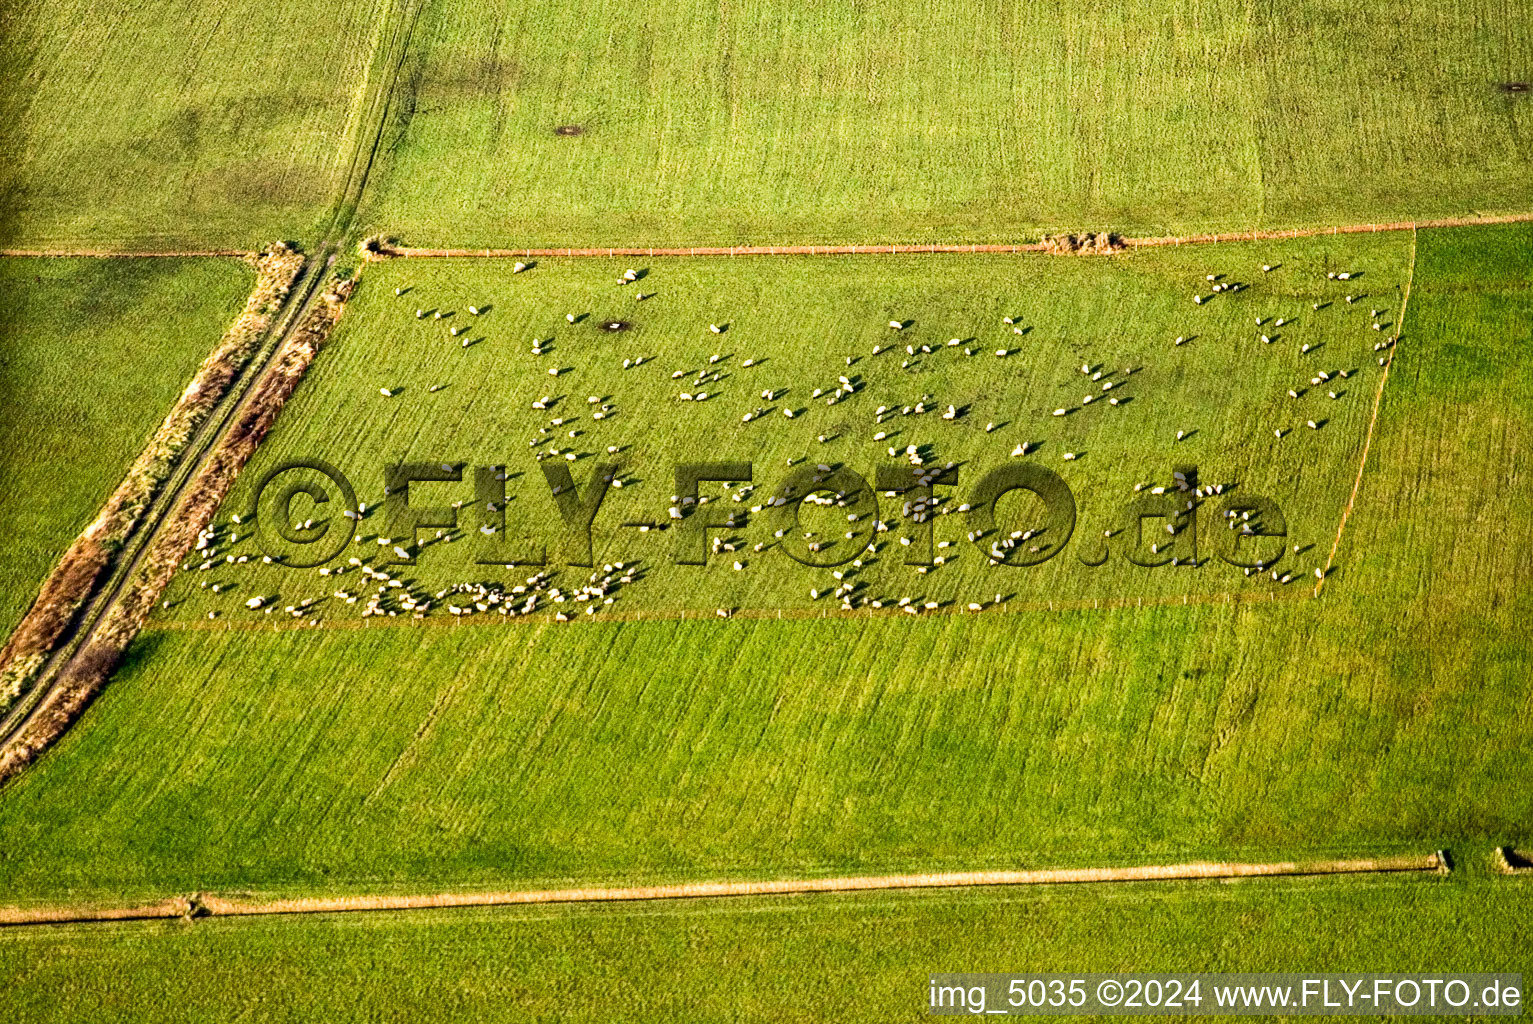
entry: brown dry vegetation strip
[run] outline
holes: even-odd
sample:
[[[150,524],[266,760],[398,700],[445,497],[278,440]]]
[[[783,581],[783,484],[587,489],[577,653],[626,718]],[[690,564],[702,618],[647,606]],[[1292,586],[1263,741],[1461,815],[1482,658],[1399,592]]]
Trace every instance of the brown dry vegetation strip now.
[[[1102,253],[1134,248],[1263,240],[1279,240],[1337,234],[1360,234],[1425,229],[1533,222],[1533,212],[1416,221],[1358,224],[1302,229],[1266,230],[1141,238],[1113,236],[1112,246],[1064,245],[1058,237],[1034,243],[1002,244],[967,244],[945,243],[913,244],[738,246],[481,249],[426,248],[390,245],[381,251],[384,256],[411,258],[509,258],[809,255],[960,253]]]
[[[277,632],[298,629],[335,628],[396,628],[488,626],[519,623],[554,624],[551,608],[543,608],[548,614],[508,616],[484,614],[463,617],[429,616],[420,620],[405,616],[337,619],[321,619],[323,626],[310,626],[306,618],[286,616],[280,619],[222,620],[176,620],[153,624],[149,630],[236,630]],[[999,611],[971,612],[959,601],[935,610],[923,610],[913,617],[925,618],[942,615],[1010,614],[1180,606],[1228,605],[1308,600],[1312,595],[1303,589],[1282,594],[1272,589],[1251,592],[1151,597],[1033,601],[1002,601]],[[728,618],[769,620],[854,619],[901,616],[905,609],[892,606],[879,609],[861,608],[847,611],[837,608],[736,609],[729,612]],[[716,609],[646,609],[606,611],[594,615],[576,614],[572,608],[568,624],[579,622],[610,623],[720,618]]]
[[[303,258],[285,246],[245,258],[258,271],[255,285],[242,312],[207,358],[103,508],[67,550],[40,589],[39,594],[0,652],[0,705],[21,694],[65,634],[76,613],[94,593],[112,559],[114,550],[137,526],[188,440],[230,387],[264,335],[302,266]]]
[[[0,752],[0,783],[25,767],[65,731],[109,677],[183,559],[224,498],[236,475],[264,438],[343,311],[354,281],[348,281],[326,294],[285,341],[252,389],[236,421],[184,492],[124,593],[108,610],[79,651],[64,665],[43,701]]]
[[[1093,868],[1068,868],[714,882],[643,886],[444,893],[413,895],[371,895],[260,900],[224,898],[204,893],[154,904],[114,908],[79,907],[0,908],[0,926],[196,916],[248,916],[363,912],[518,905],[621,902],[885,890],[1030,885],[1225,879],[1258,877],[1447,871],[1446,857],[1439,852],[1360,859],[1256,863],[1214,862]]]

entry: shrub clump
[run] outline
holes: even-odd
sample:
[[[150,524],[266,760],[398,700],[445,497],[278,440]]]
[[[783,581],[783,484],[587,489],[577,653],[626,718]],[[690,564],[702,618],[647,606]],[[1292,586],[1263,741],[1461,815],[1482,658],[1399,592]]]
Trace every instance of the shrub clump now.
[[[1120,235],[1110,232],[1088,232],[1083,234],[1047,235],[1042,238],[1041,242],[1047,252],[1057,254],[1109,254],[1123,251],[1125,246]]]

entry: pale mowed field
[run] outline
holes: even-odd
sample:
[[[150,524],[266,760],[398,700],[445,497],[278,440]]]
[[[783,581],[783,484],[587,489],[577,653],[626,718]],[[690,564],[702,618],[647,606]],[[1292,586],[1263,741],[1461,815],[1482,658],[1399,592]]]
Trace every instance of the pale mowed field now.
[[[1325,593],[1316,601],[865,621],[716,621],[320,631],[149,631],[88,717],[0,804],[4,886],[20,900],[233,888],[285,892],[790,875],[1437,849],[1474,850],[1526,839],[1529,663],[1524,631],[1531,524],[1517,497],[1526,478],[1527,231],[1423,233],[1404,339],[1385,399],[1362,492]]]

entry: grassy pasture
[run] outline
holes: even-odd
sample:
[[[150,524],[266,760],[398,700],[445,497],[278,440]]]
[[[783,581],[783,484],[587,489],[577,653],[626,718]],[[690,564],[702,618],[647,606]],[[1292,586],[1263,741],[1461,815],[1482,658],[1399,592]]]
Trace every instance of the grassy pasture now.
[[[1530,814],[1527,614],[1533,521],[1521,499],[1528,478],[1530,293],[1525,259],[1529,230],[1422,233],[1405,336],[1386,394],[1362,493],[1325,592],[1318,601],[854,621],[683,621],[438,629],[150,630],[83,722],[0,802],[0,886],[20,900],[233,888],[276,892],[763,875],[1368,852],[1525,842]],[[298,401],[324,388],[324,359],[270,441],[308,422]],[[330,418],[337,441],[366,425]],[[347,338],[327,354],[342,366]]]
[[[26,0],[6,6],[0,51],[0,247],[254,248],[275,238],[315,238],[344,181],[358,127],[353,121],[369,62],[391,6],[379,0],[331,5],[167,2],[102,4],[59,0]]]
[[[1533,78],[1533,25],[1526,4],[1460,0],[1407,9],[1318,0],[1276,7],[1207,0],[1163,4],[1115,2],[1007,4],[943,0],[914,10],[904,3],[719,5],[692,0],[659,8],[603,0],[594,4],[430,4],[425,9],[389,130],[389,157],[364,209],[369,225],[423,245],[628,245],[824,242],[1010,241],[1046,230],[1098,227],[1157,233],[1435,217],[1527,208],[1533,98],[1498,91],[1501,82]],[[575,137],[555,134],[567,124],[585,129]]]
[[[0,560],[0,635],[7,635],[36,596],[39,585],[76,534],[92,519],[207,354],[238,313],[251,285],[251,271],[234,260],[108,260],[4,259],[0,261],[0,330],[6,338],[0,353],[0,455],[0,534],[7,538],[7,552]]]
[[[1150,232],[1307,225],[1527,209],[1531,98],[1498,90],[1498,83],[1533,78],[1533,35],[1524,5],[1461,0],[1405,11],[1319,0],[1272,10],[1216,0],[1172,4],[925,4],[914,20],[906,4],[717,6],[694,1],[650,9],[606,0],[593,4],[423,4],[363,205],[369,229],[400,232],[412,242],[456,245],[1001,240],[1084,226]],[[417,9],[376,0],[323,8],[254,4],[114,6],[33,0],[8,7],[0,40],[0,244],[13,247],[252,247],[279,236],[315,239],[341,191],[356,145],[376,128],[370,97],[392,70],[394,33]]]
[[[1482,880],[1267,881],[1240,885],[1126,886],[820,897],[788,901],[706,901],[644,906],[452,912],[48,928],[0,933],[0,1005],[23,1020],[221,1021],[244,1015],[267,1020],[647,1020],[821,1021],[831,1007],[837,1021],[920,1020],[929,972],[1250,971],[1475,971],[1524,969],[1531,949],[1522,923],[1533,909],[1533,892],[1527,884]]]
[[[639,563],[644,578],[619,590],[609,611],[661,614],[726,607],[817,614],[838,582],[829,568],[808,568],[781,550],[791,540],[801,558],[839,563],[863,596],[891,607],[902,597],[960,606],[1008,594],[1016,604],[1302,595],[1330,548],[1356,469],[1380,371],[1372,348],[1397,316],[1412,251],[1408,234],[1267,245],[1154,250],[1108,260],[996,257],[689,260],[656,264],[636,285],[618,286],[623,263],[548,261],[519,275],[507,263],[394,261],[371,268],[344,324],[219,516],[243,537],[173,588],[173,618],[270,623],[285,616],[243,607],[256,594],[284,607],[312,597],[323,620],[356,620],[364,604],[344,604],[333,592],[357,593],[365,580],[262,565],[254,531],[228,518],[249,507],[267,470],[295,458],[320,457],[342,469],[371,507],[381,504],[386,463],[468,463],[463,482],[412,485],[412,505],[462,503],[457,542],[427,546],[403,576],[423,595],[469,579],[520,583],[530,570],[476,565],[482,539],[472,466],[508,466],[506,536],[530,558],[533,537],[565,590],[585,580],[561,544],[561,517],[534,453],[549,454],[584,488],[604,462],[621,468],[591,532],[597,563]],[[1125,553],[1167,543],[1163,520],[1147,519],[1138,546],[1131,527],[1115,537],[1105,566],[1105,532],[1122,529],[1135,483],[1168,485],[1177,464],[1198,465],[1204,481],[1238,484],[1231,495],[1272,497],[1286,516],[1287,539],[1258,546],[1295,578],[1286,588],[1212,557],[1230,532],[1214,499],[1198,511],[1197,542],[1179,539],[1179,566],[1135,566]],[[762,507],[788,474],[787,462],[846,466],[872,486],[879,468],[910,470],[888,450],[914,444],[931,464],[962,464],[933,530],[930,552],[900,545],[895,528],[859,557],[873,510],[898,528],[904,497],[831,508],[804,506],[798,520]],[[963,512],[983,474],[1025,461],[1063,476],[1078,508],[1073,536],[1052,525],[1014,554],[1060,552],[1040,567],[994,566]],[[675,564],[686,530],[640,532],[632,522],[666,523],[678,465],[707,461],[752,462],[755,492],[704,483],[699,490],[742,516],[742,528],[716,532],[739,549],[710,556],[707,567]],[[387,558],[393,531],[380,511],[327,566],[344,569],[346,557]],[[1025,492],[1000,501],[996,521],[1004,535],[1047,526],[1043,503]],[[1215,271],[1249,286],[1195,305]],[[857,393],[827,405],[841,375],[860,382]],[[924,397],[927,413],[874,417],[879,406],[914,410]],[[302,498],[292,512],[298,520],[325,515]],[[631,317],[632,329],[609,334],[601,323]],[[1348,282],[1327,280],[1327,267],[1362,275]],[[807,531],[826,547],[817,556],[804,545]],[[909,560],[946,560],[923,574]],[[594,420],[592,395],[613,410]],[[1024,460],[1011,454],[1024,441],[1035,448]],[[440,322],[416,310],[451,312]],[[1334,378],[1312,387],[1317,370]]]

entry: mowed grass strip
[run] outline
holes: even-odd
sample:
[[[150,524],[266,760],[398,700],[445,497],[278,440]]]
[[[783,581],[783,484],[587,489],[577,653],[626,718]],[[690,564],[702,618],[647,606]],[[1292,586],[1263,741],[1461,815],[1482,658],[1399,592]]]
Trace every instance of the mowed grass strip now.
[[[564,466],[583,490],[610,464],[618,473],[592,528],[595,565],[637,566],[641,577],[599,606],[598,615],[738,608],[818,615],[841,583],[858,586],[859,607],[908,601],[959,609],[1004,598],[1020,606],[1300,595],[1328,552],[1356,470],[1380,372],[1375,347],[1393,333],[1411,250],[1408,234],[1145,251],[1110,259],[985,256],[657,261],[635,284],[622,285],[623,262],[549,260],[518,274],[507,261],[391,261],[371,267],[346,320],[219,515],[225,540],[193,558],[172,591],[170,619],[279,623],[285,607],[316,601],[305,621],[358,620],[372,586],[346,560],[385,564],[396,545],[427,544],[401,577],[426,599],[459,582],[522,584],[532,570],[478,564],[492,544],[526,563],[539,548],[565,592],[585,582],[543,469]],[[262,564],[265,553],[310,557],[246,518],[266,473],[295,459],[322,459],[341,469],[371,509],[350,544],[318,569]],[[925,467],[958,463],[956,487],[939,487],[948,514],[933,516],[929,551],[903,510],[911,495],[802,508],[799,518],[765,507],[795,467],[847,466],[872,488],[883,468],[909,474],[906,448],[919,447]],[[750,462],[753,490],[706,482],[698,492],[741,517],[704,566],[682,565],[703,545],[668,517],[682,464]],[[1072,536],[1026,491],[1000,500],[995,531],[974,544],[965,505],[987,473],[1025,462],[1060,474],[1078,509]],[[459,505],[456,532],[395,536],[382,509],[385,466],[398,462],[462,465],[462,482],[412,484],[413,506]],[[1231,487],[1198,510],[1196,534],[1166,535],[1166,519],[1144,519],[1142,541],[1127,504],[1173,482],[1174,466],[1197,466],[1201,482]],[[1275,559],[1284,582],[1247,574],[1215,556],[1234,537],[1222,503],[1261,495],[1278,503],[1287,536],[1241,545],[1237,557]],[[474,468],[504,465],[508,476],[504,532],[475,496]],[[1018,536],[1016,562],[1054,556],[1039,567],[991,565],[992,544]],[[338,509],[298,499],[292,517],[340,522]],[[865,552],[876,511],[892,528]],[[1130,562],[1132,554],[1178,565],[1151,569]],[[1209,275],[1244,288],[1214,294]]]
[[[149,631],[83,721],[0,801],[0,884],[20,902],[89,897],[150,898],[201,888],[293,894],[784,876],[1388,853],[1522,842],[1530,815],[1527,615],[1533,520],[1516,496],[1526,476],[1529,302],[1521,232],[1423,232],[1411,316],[1335,576],[1320,600],[1272,604],[860,621],[692,621],[440,629]],[[1471,342],[1476,375],[1455,368]]]
[[[1373,971],[1382,961],[1398,972],[1514,970],[1530,952],[1522,921],[1533,908],[1533,891],[1525,884],[1435,880],[1344,882],[1324,881],[996,893],[866,896],[618,908],[410,913],[403,915],[50,928],[0,933],[0,1004],[20,1019],[71,1021],[104,1014],[123,1021],[220,1021],[244,1012],[272,1021],[390,1017],[450,1021],[508,1017],[581,1021],[696,1019],[820,1022],[830,1006],[840,1021],[912,1019],[927,1012],[927,975],[937,970],[1011,972]],[[1192,1010],[1210,1008],[1215,995],[1204,985]]]
[[[1252,611],[1199,608],[920,621],[593,624],[585,629],[150,633],[86,721],[42,768],[13,788],[0,815],[7,840],[6,889],[23,901],[69,893],[139,897],[200,887],[285,893],[377,891],[378,887],[547,885],[1134,863],[1224,857],[1353,856],[1514,834],[1528,810],[1516,759],[1525,756],[1525,647],[1491,632],[1460,627],[1471,658],[1350,615],[1330,617],[1280,605]]]
[[[240,310],[253,279],[249,270],[235,260],[0,259],[0,322],[7,339],[0,360],[0,489],[7,497],[0,509],[0,536],[6,537],[7,551],[0,563],[0,635],[8,634],[35,597],[39,586],[62,552],[99,509],[198,367]]]
[[[0,149],[7,156],[0,168],[0,246],[16,248],[254,249],[276,238],[315,238],[345,179],[358,126],[352,123],[375,43],[392,6],[379,0],[330,5],[158,2],[114,6],[57,0],[31,0],[9,6],[0,54]]]
[[[1164,4],[876,3],[850,8],[772,3],[722,7],[693,0],[657,9],[602,3],[433,5],[425,11],[390,129],[389,157],[363,214],[371,227],[426,246],[1015,242],[1044,231],[1101,228],[1149,234],[1370,222],[1528,209],[1533,196],[1526,179],[1533,100],[1498,86],[1533,75],[1533,34],[1526,4],[1460,0],[1415,10],[1314,0],[1273,10],[1209,0]]]

